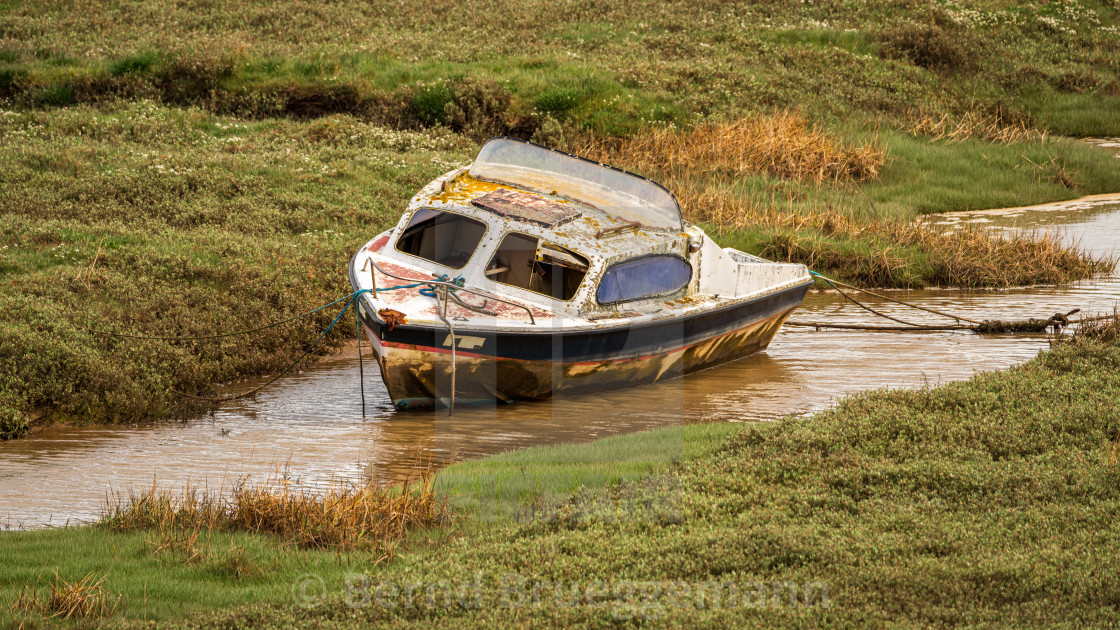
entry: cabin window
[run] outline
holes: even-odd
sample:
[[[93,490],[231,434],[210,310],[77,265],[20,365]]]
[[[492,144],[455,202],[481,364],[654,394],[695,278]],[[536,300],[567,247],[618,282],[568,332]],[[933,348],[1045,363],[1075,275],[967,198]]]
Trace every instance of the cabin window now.
[[[608,304],[640,300],[677,292],[691,280],[692,270],[690,264],[678,257],[670,255],[652,255],[616,264],[608,269],[601,280],[597,293],[597,299],[600,304]]]
[[[518,287],[565,301],[569,300],[575,295],[587,272],[588,262],[586,258],[567,249],[541,242],[538,238],[520,233],[509,233],[503,239],[485,271],[487,277],[497,282]]]
[[[486,228],[485,224],[475,219],[456,214],[428,209],[421,209],[414,213],[409,223],[398,240],[396,246],[399,251],[425,259],[453,269],[459,269],[465,266],[478,246]]]

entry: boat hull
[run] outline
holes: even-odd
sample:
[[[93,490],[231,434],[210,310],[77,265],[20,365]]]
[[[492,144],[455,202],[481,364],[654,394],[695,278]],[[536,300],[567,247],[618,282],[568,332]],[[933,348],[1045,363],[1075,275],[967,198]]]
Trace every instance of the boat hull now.
[[[557,329],[528,333],[455,329],[454,388],[456,404],[536,399],[630,387],[673,378],[746,356],[767,347],[789,314],[800,305],[811,282],[764,296],[683,318],[631,326],[609,326],[588,330]],[[373,347],[390,397],[399,409],[419,409],[447,405],[452,394],[452,338],[446,327],[403,325],[390,329],[362,308],[362,322]]]

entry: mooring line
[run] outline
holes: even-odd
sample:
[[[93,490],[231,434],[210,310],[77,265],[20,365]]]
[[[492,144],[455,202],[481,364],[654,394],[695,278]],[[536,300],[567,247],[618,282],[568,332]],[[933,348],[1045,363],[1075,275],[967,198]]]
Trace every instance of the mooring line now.
[[[366,414],[366,402],[364,392],[364,365],[361,353],[361,316],[358,299],[363,294],[373,294],[396,290],[424,287],[421,291],[442,289],[441,293],[444,312],[440,316],[448,326],[452,339],[452,393],[450,401],[450,411],[454,412],[455,392],[455,356],[456,352],[453,327],[445,317],[447,301],[449,293],[447,285],[437,285],[422,281],[411,284],[382,288],[361,289],[307,313],[279,322],[249,330],[202,337],[148,337],[104,332],[100,334],[130,338],[172,340],[195,339],[205,339],[252,333],[308,316],[340,302],[349,300],[342,310],[301,356],[272,378],[261,385],[242,393],[226,396],[200,396],[174,390],[168,390],[182,397],[217,403],[241,399],[251,396],[280,379],[311,354],[311,353],[353,304],[355,310],[358,339],[358,349],[360,384],[363,418]],[[461,285],[461,278],[457,284]],[[443,278],[436,281],[442,282]]]
[[[456,337],[453,325],[447,317],[448,296],[450,295],[448,286],[445,285],[440,287],[439,295],[442,299],[440,300],[441,304],[437,304],[437,313],[448,328],[451,347],[451,394],[449,402],[449,416],[453,416],[456,396]]]
[[[366,418],[366,402],[364,390],[364,370],[361,343],[362,333],[362,325],[361,320],[360,303],[355,306],[355,311],[357,331],[357,348],[359,363],[359,370],[362,407],[362,417]]]
[[[349,309],[354,304],[357,319],[359,363],[363,411],[364,418],[366,408],[364,392],[364,370],[360,343],[361,327],[360,312],[358,308],[358,299],[362,294],[382,292],[416,287],[427,283],[417,283],[412,285],[401,285],[377,289],[361,289],[308,313],[303,315],[303,317],[345,300],[349,300],[340,313],[334,318],[329,326],[324,330],[301,356],[264,384],[242,393],[233,395],[216,397],[202,396],[171,390],[175,394],[183,397],[217,403],[235,400],[251,396],[277,381],[288,373],[308,356]],[[229,334],[245,334],[255,330]]]
[[[353,293],[312,310],[287,319],[271,323],[256,328],[231,332],[200,336],[152,336],[136,335],[84,328],[88,332],[95,335],[142,340],[204,340],[249,334],[275,327],[308,317],[326,308],[353,297]]]
[[[183,397],[215,403],[231,401],[249,397],[275,382],[284,376],[307,357],[354,303],[361,294],[374,292],[372,289],[363,289],[353,293],[349,296],[350,300],[339,314],[334,318],[330,324],[301,356],[289,365],[281,372],[265,383],[261,385],[242,393],[227,396],[215,397],[199,396],[171,390],[175,394]]]
[[[827,278],[816,272],[810,271],[810,273],[832,284],[843,286],[868,295],[885,300],[959,321],[963,321],[978,325],[982,323],[971,319],[960,316],[947,313],[926,307],[896,299],[832,279]]]
[[[831,324],[819,322],[788,321],[783,325],[799,327],[811,327],[819,329],[827,329],[854,330],[878,332],[926,332],[949,331],[976,331],[974,326],[957,325],[935,326],[914,325],[908,326],[880,326],[853,324]]]
[[[908,326],[915,327],[920,326],[879,312],[860,302],[849,295],[841,289],[830,279],[816,272],[808,271],[813,275],[819,277],[831,286],[844,297],[853,303],[877,316]]]
[[[1009,320],[987,320],[979,321],[947,313],[889,297],[828,278],[810,269],[809,273],[825,281],[844,297],[858,306],[878,316],[904,325],[906,327],[878,326],[855,324],[832,324],[821,322],[787,321],[784,325],[822,329],[858,330],[876,332],[910,332],[963,331],[983,333],[1045,332],[1047,328],[1054,327],[1057,332],[1071,324],[1070,317],[1081,310],[1076,308],[1064,314],[1059,312],[1046,319]],[[879,312],[860,302],[843,291],[839,286],[844,286],[863,293],[908,307],[928,312],[959,321],[967,322],[973,325],[922,325],[898,319]],[[1110,317],[1098,317],[1096,318],[1082,318],[1078,323],[1097,321]]]

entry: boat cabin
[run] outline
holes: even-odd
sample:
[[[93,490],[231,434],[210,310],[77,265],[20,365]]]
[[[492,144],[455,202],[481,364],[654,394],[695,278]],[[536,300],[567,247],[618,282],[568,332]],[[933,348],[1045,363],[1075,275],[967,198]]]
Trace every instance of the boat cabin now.
[[[497,138],[487,142],[470,168],[462,168],[438,178],[416,194],[395,229],[368,247],[378,265],[393,264],[400,276],[461,278],[471,288],[531,307],[539,314],[569,320],[567,324],[623,317],[667,315],[693,304],[741,295],[744,284],[735,271],[742,264],[781,266],[736,251],[720,249],[701,229],[684,221],[677,199],[661,185],[632,173],[516,139]],[[379,299],[396,300],[381,292]]]

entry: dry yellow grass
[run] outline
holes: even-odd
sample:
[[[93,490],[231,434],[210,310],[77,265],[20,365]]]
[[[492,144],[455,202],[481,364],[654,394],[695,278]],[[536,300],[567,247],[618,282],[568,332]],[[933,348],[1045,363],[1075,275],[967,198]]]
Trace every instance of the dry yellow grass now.
[[[37,590],[31,586],[26,586],[9,606],[11,611],[67,620],[76,619],[105,619],[116,613],[123,600],[122,594],[114,596],[102,586],[105,576],[95,577],[94,573],[89,573],[77,581],[70,582],[62,578],[56,571],[45,599],[41,599]]]
[[[919,111],[907,112],[905,130],[912,135],[928,137],[932,139],[953,142],[976,139],[1007,144],[1032,141],[1045,141],[1049,135],[1045,131],[1029,126],[1023,121],[1006,122],[998,116],[969,112],[961,116],[951,116],[947,114],[934,115]]]
[[[242,531],[273,534],[285,541],[307,548],[333,548],[370,550],[390,559],[410,528],[434,526],[450,518],[446,500],[433,492],[431,477],[426,476],[417,483],[391,488],[369,484],[357,485],[332,484],[321,492],[293,488],[290,484],[273,479],[257,485],[243,484],[229,492],[200,492],[191,488],[179,493],[153,486],[142,493],[111,497],[106,503],[102,524],[119,530],[158,529],[161,537],[149,543],[154,553],[175,552],[189,562],[207,558],[209,545],[198,542],[200,530]]]
[[[905,249],[922,251],[928,279],[940,285],[970,287],[1033,284],[1056,284],[1107,272],[1116,264],[1113,259],[1097,259],[1062,240],[1061,236],[1052,232],[1036,233],[1007,233],[975,228],[948,231],[918,222],[884,219],[858,222],[842,212],[825,211],[802,214],[769,212],[753,216],[756,223],[773,229],[773,234],[763,246],[762,255],[769,257],[800,262],[814,269],[837,269],[869,286],[907,286],[913,274],[910,268],[913,257],[902,254]],[[876,245],[862,248],[850,244],[861,242]]]
[[[850,146],[811,123],[797,112],[782,112],[774,115],[704,123],[685,130],[668,127],[654,127],[639,135],[626,138],[608,137],[588,137],[575,142],[574,152],[606,163],[623,164],[643,172],[654,172],[666,175],[739,175],[757,173],[792,179],[815,181],[861,181],[876,177],[883,163],[884,153],[875,142],[854,146]]]

